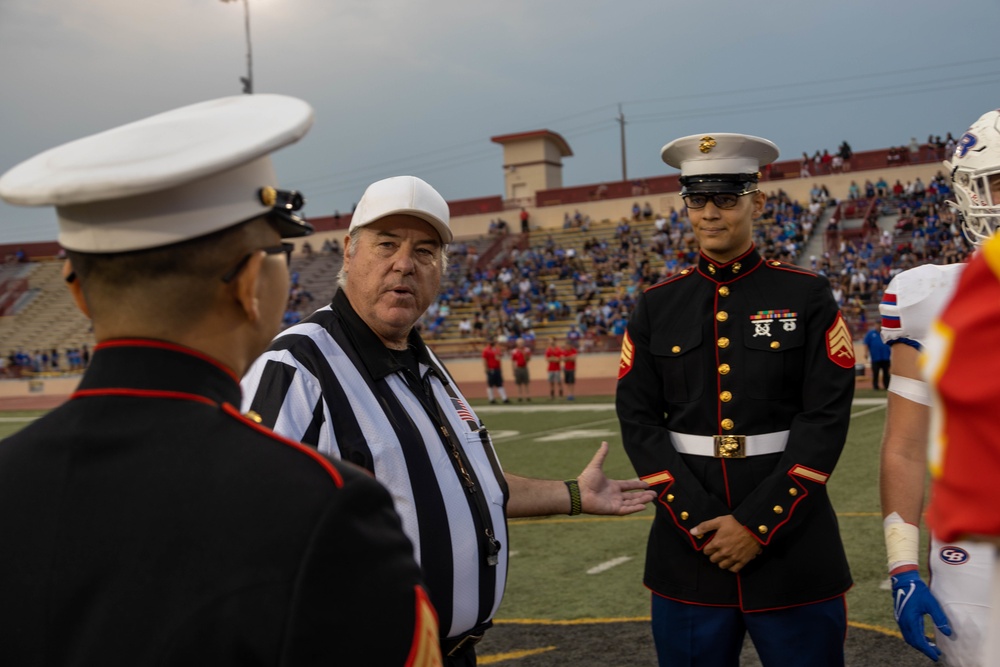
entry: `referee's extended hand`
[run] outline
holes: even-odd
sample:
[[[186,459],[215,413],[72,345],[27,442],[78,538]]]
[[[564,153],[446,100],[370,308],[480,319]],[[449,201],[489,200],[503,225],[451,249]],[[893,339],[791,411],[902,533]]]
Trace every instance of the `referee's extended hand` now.
[[[608,478],[603,471],[603,464],[609,450],[608,442],[603,441],[592,459],[578,477],[583,512],[588,514],[607,515],[625,515],[640,511],[657,496],[644,481],[636,480],[613,480]]]

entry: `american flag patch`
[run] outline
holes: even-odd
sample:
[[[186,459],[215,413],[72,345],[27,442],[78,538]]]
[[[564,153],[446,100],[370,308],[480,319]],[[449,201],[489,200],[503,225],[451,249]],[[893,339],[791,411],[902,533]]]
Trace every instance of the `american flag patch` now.
[[[461,399],[457,397],[450,397],[454,408],[458,416],[466,422],[471,422],[470,425],[474,431],[476,428],[476,420],[474,416]]]

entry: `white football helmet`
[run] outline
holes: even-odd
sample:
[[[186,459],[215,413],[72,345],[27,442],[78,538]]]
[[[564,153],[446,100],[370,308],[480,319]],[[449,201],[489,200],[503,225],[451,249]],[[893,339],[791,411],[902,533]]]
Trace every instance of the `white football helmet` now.
[[[992,235],[1000,225],[1000,197],[994,202],[990,186],[990,176],[1000,177],[1000,110],[993,110],[980,117],[960,138],[950,162],[944,162],[952,177],[957,203],[951,205],[959,212],[963,233],[972,244],[979,245]]]

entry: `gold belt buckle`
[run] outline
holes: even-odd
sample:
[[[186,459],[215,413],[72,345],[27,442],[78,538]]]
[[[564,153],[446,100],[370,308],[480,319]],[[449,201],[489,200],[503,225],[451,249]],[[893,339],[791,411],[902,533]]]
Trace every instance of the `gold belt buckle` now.
[[[746,436],[742,435],[714,435],[714,457],[719,458],[746,458]]]

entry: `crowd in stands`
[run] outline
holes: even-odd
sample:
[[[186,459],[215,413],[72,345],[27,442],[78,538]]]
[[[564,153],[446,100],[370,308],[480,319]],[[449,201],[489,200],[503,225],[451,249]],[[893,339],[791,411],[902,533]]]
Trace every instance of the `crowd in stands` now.
[[[891,188],[884,178],[865,181],[863,193],[855,181],[851,183],[848,199],[857,210],[870,208],[871,212],[861,227],[861,234],[850,237],[841,237],[835,248],[828,250],[820,257],[811,256],[809,268],[829,277],[836,298],[854,332],[862,332],[879,322],[870,320],[890,280],[900,272],[921,264],[946,264],[964,261],[974,250],[958,229],[956,217],[946,203],[952,193],[948,178],[941,171],[926,185],[918,178],[903,185],[898,179]],[[878,226],[879,218],[897,219],[892,229]]]
[[[624,332],[639,291],[697,262],[697,245],[684,209],[657,213],[647,203],[636,201],[616,225],[611,237],[585,234],[579,246],[562,246],[551,234],[523,249],[515,245],[487,268],[479,268],[464,244],[456,245],[440,299],[430,308],[421,323],[423,334],[432,342],[450,330],[467,339],[493,337],[506,348],[521,336],[532,347],[535,343],[535,328],[541,322],[570,321],[567,337],[582,351],[613,348]],[[796,201],[780,190],[769,195],[762,218],[754,230],[754,241],[764,257],[801,265],[827,276],[838,302],[856,333],[866,330],[888,283],[897,273],[922,263],[951,263],[963,261],[972,249],[956,227],[956,218],[945,203],[952,193],[946,176],[940,172],[928,184],[919,179],[891,184],[883,177],[853,183],[840,201],[824,186],[813,186],[808,203]],[[869,214],[856,234],[839,236],[841,222],[836,221],[826,230],[840,240],[820,256],[801,257],[802,250],[815,232],[821,217],[839,205],[859,216]],[[589,231],[580,218],[566,214],[563,228]],[[893,229],[879,227],[878,220],[897,219]],[[465,314],[452,319],[453,309]]]
[[[89,347],[85,344],[79,347],[66,348],[62,354],[57,348],[28,351],[23,349],[11,350],[6,357],[0,357],[0,377],[16,378],[45,373],[69,373],[80,372],[89,365],[91,353]]]
[[[460,339],[493,338],[506,349],[519,337],[534,347],[537,327],[542,322],[571,322],[567,335],[582,351],[617,347],[624,332],[638,292],[699,261],[697,245],[684,209],[657,214],[650,203],[635,201],[628,216],[621,217],[611,234],[590,234],[590,221],[585,216],[565,214],[563,229],[581,231],[584,240],[576,246],[564,246],[550,234],[524,237],[532,243],[523,247],[515,243],[486,267],[481,267],[472,245],[461,243],[451,246],[449,268],[440,294],[417,325],[427,340],[433,342],[454,331]],[[824,205],[802,206],[780,190],[768,197],[761,223],[754,228],[755,240],[765,258],[795,262],[813,232]]]
[[[598,226],[580,210],[563,214],[563,233],[524,230],[517,235],[503,218],[492,220],[485,238],[452,243],[441,293],[416,326],[431,344],[443,340],[468,340],[471,346],[492,337],[506,350],[522,337],[529,347],[536,347],[536,336],[547,336],[555,329],[580,351],[616,349],[640,291],[698,262],[698,247],[684,208],[657,212],[637,187],[637,198],[612,228],[606,222]],[[814,185],[806,202],[795,201],[780,189],[768,195],[762,217],[754,229],[755,242],[763,257],[804,266],[829,277],[836,298],[854,331],[860,334],[873,324],[884,289],[895,274],[922,263],[951,263],[964,261],[973,249],[957,229],[955,219],[946,202],[952,194],[948,178],[941,171],[928,183],[875,177],[851,181],[848,191],[833,196],[825,185]],[[89,351],[84,349],[11,352],[0,364],[2,375],[76,370],[87,366]],[[817,174],[849,171],[852,150],[845,140],[833,155],[825,150],[802,156],[802,173]],[[315,309],[314,296],[294,268],[284,324],[290,326]],[[939,159],[955,146],[951,133],[889,151],[903,162],[925,150],[927,159]],[[299,262],[341,255],[339,242],[327,238],[317,254],[307,240],[300,249]],[[801,254],[825,215],[828,220],[826,252],[806,258]],[[841,234],[846,219],[868,215],[858,233]],[[490,243],[502,248],[488,263],[479,260]],[[885,223],[886,217],[897,219],[891,229]]]

